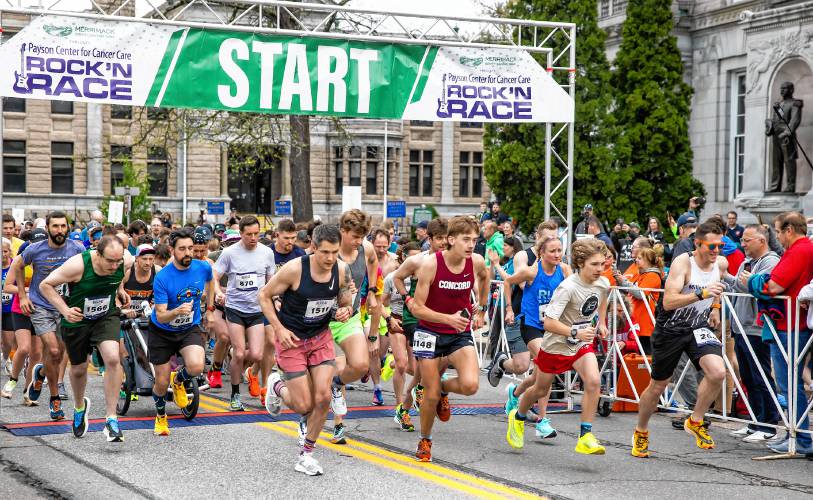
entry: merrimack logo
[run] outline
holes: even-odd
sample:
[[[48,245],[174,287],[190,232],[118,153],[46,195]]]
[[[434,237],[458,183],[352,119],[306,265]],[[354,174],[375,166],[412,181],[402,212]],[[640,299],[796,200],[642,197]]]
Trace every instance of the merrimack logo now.
[[[74,32],[73,27],[69,26],[61,26],[49,25],[47,24],[43,26],[43,30],[50,35],[54,36],[65,37],[69,36]]]
[[[460,64],[473,67],[477,67],[483,63],[483,57],[477,57],[477,58],[461,56],[459,59]]]

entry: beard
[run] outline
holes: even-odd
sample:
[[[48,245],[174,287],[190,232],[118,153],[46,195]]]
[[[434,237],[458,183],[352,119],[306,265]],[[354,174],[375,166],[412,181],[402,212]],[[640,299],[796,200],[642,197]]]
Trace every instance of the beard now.
[[[63,233],[51,234],[50,231],[48,235],[50,240],[58,246],[64,244],[66,240],[66,235],[62,234]]]
[[[185,256],[187,257],[184,257],[180,260],[180,264],[184,267],[188,267],[190,266],[193,259],[191,258],[193,257]]]

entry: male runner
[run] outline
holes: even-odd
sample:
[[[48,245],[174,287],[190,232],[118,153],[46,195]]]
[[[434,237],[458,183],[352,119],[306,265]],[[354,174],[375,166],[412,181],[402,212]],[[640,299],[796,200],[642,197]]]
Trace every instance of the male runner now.
[[[135,257],[135,261],[133,265],[125,271],[123,282],[123,290],[130,296],[130,308],[122,308],[122,313],[131,318],[139,316],[144,307],[145,303],[151,305],[153,300],[153,284],[156,273],[162,268],[155,265],[155,250],[152,245],[146,244],[142,244],[137,247]]]
[[[228,329],[228,325],[225,319],[225,308],[222,302],[218,302],[216,296],[215,301],[215,313],[213,314],[214,322],[208,324],[210,333],[214,334],[215,342],[212,354],[212,361],[210,369],[207,374],[207,378],[210,388],[222,388],[222,371],[225,358],[230,345]],[[226,235],[232,230],[224,231],[222,248],[208,254],[208,261],[211,263],[216,263],[224,249],[240,241],[240,237],[239,232],[234,231],[234,237],[230,238],[231,234]],[[220,276],[219,282],[221,289],[228,286],[228,275]]]
[[[39,286],[43,279],[73,256],[85,252],[83,243],[67,239],[68,227],[67,217],[63,212],[55,211],[46,215],[47,241],[42,241],[29,245],[21,252],[22,259],[14,261],[14,274],[16,281],[20,308],[23,314],[29,315],[35,334],[42,340],[44,364],[34,365],[31,381],[26,389],[28,399],[33,402],[37,401],[41,393],[43,383],[47,376],[49,381],[48,388],[51,396],[49,406],[51,420],[64,420],[58,388],[58,383],[65,347],[63,342],[56,333],[60,317],[59,311],[41,294]],[[25,265],[32,265],[33,274],[30,284],[30,299],[24,283]],[[68,293],[68,284],[64,284],[57,290],[64,298]]]
[[[102,238],[96,250],[90,249],[72,257],[43,280],[38,287],[41,293],[62,317],[58,333],[64,343],[71,364],[70,377],[74,400],[73,435],[79,439],[87,433],[90,399],[85,396],[88,357],[95,347],[103,359],[106,370],[104,380],[105,408],[106,420],[104,432],[108,442],[123,442],[123,435],[118,424],[116,408],[122,376],[119,353],[120,319],[116,299],[125,307],[131,301],[121,287],[125,269],[132,265],[133,259],[118,238],[109,235]],[[66,299],[59,294],[58,287],[68,285],[69,293]]]
[[[692,413],[684,422],[684,430],[695,438],[697,446],[702,449],[714,449],[714,442],[703,424],[704,415],[720,391],[726,372],[722,356],[720,341],[713,332],[720,324],[720,297],[727,287],[720,281],[728,265],[725,257],[721,256],[723,231],[716,223],[705,222],[699,226],[695,234],[695,251],[681,255],[673,260],[657,310],[656,324],[652,336],[653,357],[652,362],[652,380],[640,397],[638,422],[632,438],[632,455],[638,457],[649,457],[648,421],[656,410],[659,398],[669,384],[676,367],[683,353],[687,355],[698,371],[702,369],[704,377],[698,388],[697,400]]]
[[[260,292],[259,300],[265,315],[274,328],[278,365],[284,373],[272,372],[266,381],[269,393],[266,399],[266,408],[273,417],[279,414],[281,401],[300,415],[307,415],[307,431],[295,469],[310,476],[323,474],[322,468],[312,454],[316,442],[325,422],[332,397],[331,392],[332,379],[336,370],[332,334],[328,326],[332,319],[339,323],[350,319],[352,312],[352,300],[350,286],[352,279],[350,266],[338,260],[341,236],[336,225],[321,225],[315,228],[313,236],[313,253],[290,262],[281,268]],[[278,312],[273,299],[282,296],[282,304]]]
[[[229,337],[233,349],[230,370],[232,386],[230,408],[234,411],[243,411],[244,407],[241,401],[239,385],[244,368],[262,359],[265,342],[265,319],[260,308],[257,298],[259,291],[274,273],[275,269],[273,250],[263,245],[258,245],[260,230],[259,222],[256,217],[248,215],[242,218],[239,223],[241,241],[224,250],[214,267],[215,277],[214,287],[218,302],[225,300],[225,313],[229,331]],[[249,380],[249,391],[251,396],[260,397],[259,379],[248,369],[247,373]],[[221,275],[228,275],[228,283],[226,293],[220,288],[219,279]]]
[[[419,319],[412,343],[413,352],[418,360],[424,392],[424,396],[420,412],[421,436],[416,453],[417,460],[424,462],[431,462],[432,430],[436,413],[440,421],[448,421],[451,416],[447,393],[452,392],[466,396],[476,394],[479,382],[479,367],[471,331],[482,327],[489,296],[489,274],[482,256],[472,254],[480,231],[478,225],[471,217],[459,216],[449,220],[447,240],[448,249],[424,259],[416,275],[418,283],[413,300],[408,300],[412,305],[412,314]],[[444,356],[455,368],[457,376],[440,381],[440,360]],[[477,278],[477,311],[472,315],[471,296]]]

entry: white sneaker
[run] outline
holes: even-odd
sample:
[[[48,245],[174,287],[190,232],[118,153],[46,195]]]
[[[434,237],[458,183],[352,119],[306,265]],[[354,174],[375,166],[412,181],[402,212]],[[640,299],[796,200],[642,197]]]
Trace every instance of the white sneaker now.
[[[312,453],[305,453],[301,453],[295,466],[295,470],[303,473],[309,476],[323,475],[323,470],[316,459],[312,455]]]
[[[17,385],[17,381],[8,380],[0,392],[0,396],[4,398],[11,399],[13,394],[13,392]]]
[[[267,392],[265,400],[265,407],[269,414],[275,417],[280,414],[282,401],[280,395],[275,392],[274,387],[281,379],[280,375],[276,372],[272,371],[267,380],[266,384]]]
[[[10,376],[12,368],[12,359],[6,358],[4,364],[4,370],[7,376],[11,377]]]
[[[734,431],[730,432],[730,436],[737,437],[744,437],[754,433],[756,431],[754,431],[747,425],[743,427]]]
[[[768,433],[761,431],[757,431],[744,438],[742,442],[751,443],[761,443],[769,440],[775,437],[775,433]]]
[[[336,416],[343,416],[347,414],[347,407],[346,402],[344,396],[340,387],[334,385],[330,388],[332,392],[331,409]]]

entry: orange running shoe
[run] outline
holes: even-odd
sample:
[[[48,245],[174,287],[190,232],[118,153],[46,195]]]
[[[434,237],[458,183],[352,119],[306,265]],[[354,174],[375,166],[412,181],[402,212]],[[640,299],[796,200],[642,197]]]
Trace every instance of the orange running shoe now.
[[[263,387],[260,390],[260,399],[261,405],[265,406],[265,402],[267,393],[267,388]]]
[[[451,416],[451,409],[450,404],[448,399],[448,395],[441,395],[440,399],[437,405],[437,415],[440,421],[446,422],[450,420]]]
[[[429,439],[421,438],[418,445],[416,453],[416,459],[420,462],[432,462],[431,453],[432,441]]]
[[[249,394],[253,397],[260,397],[260,391],[259,378],[253,374],[250,366],[246,371],[246,376],[248,380]]]

